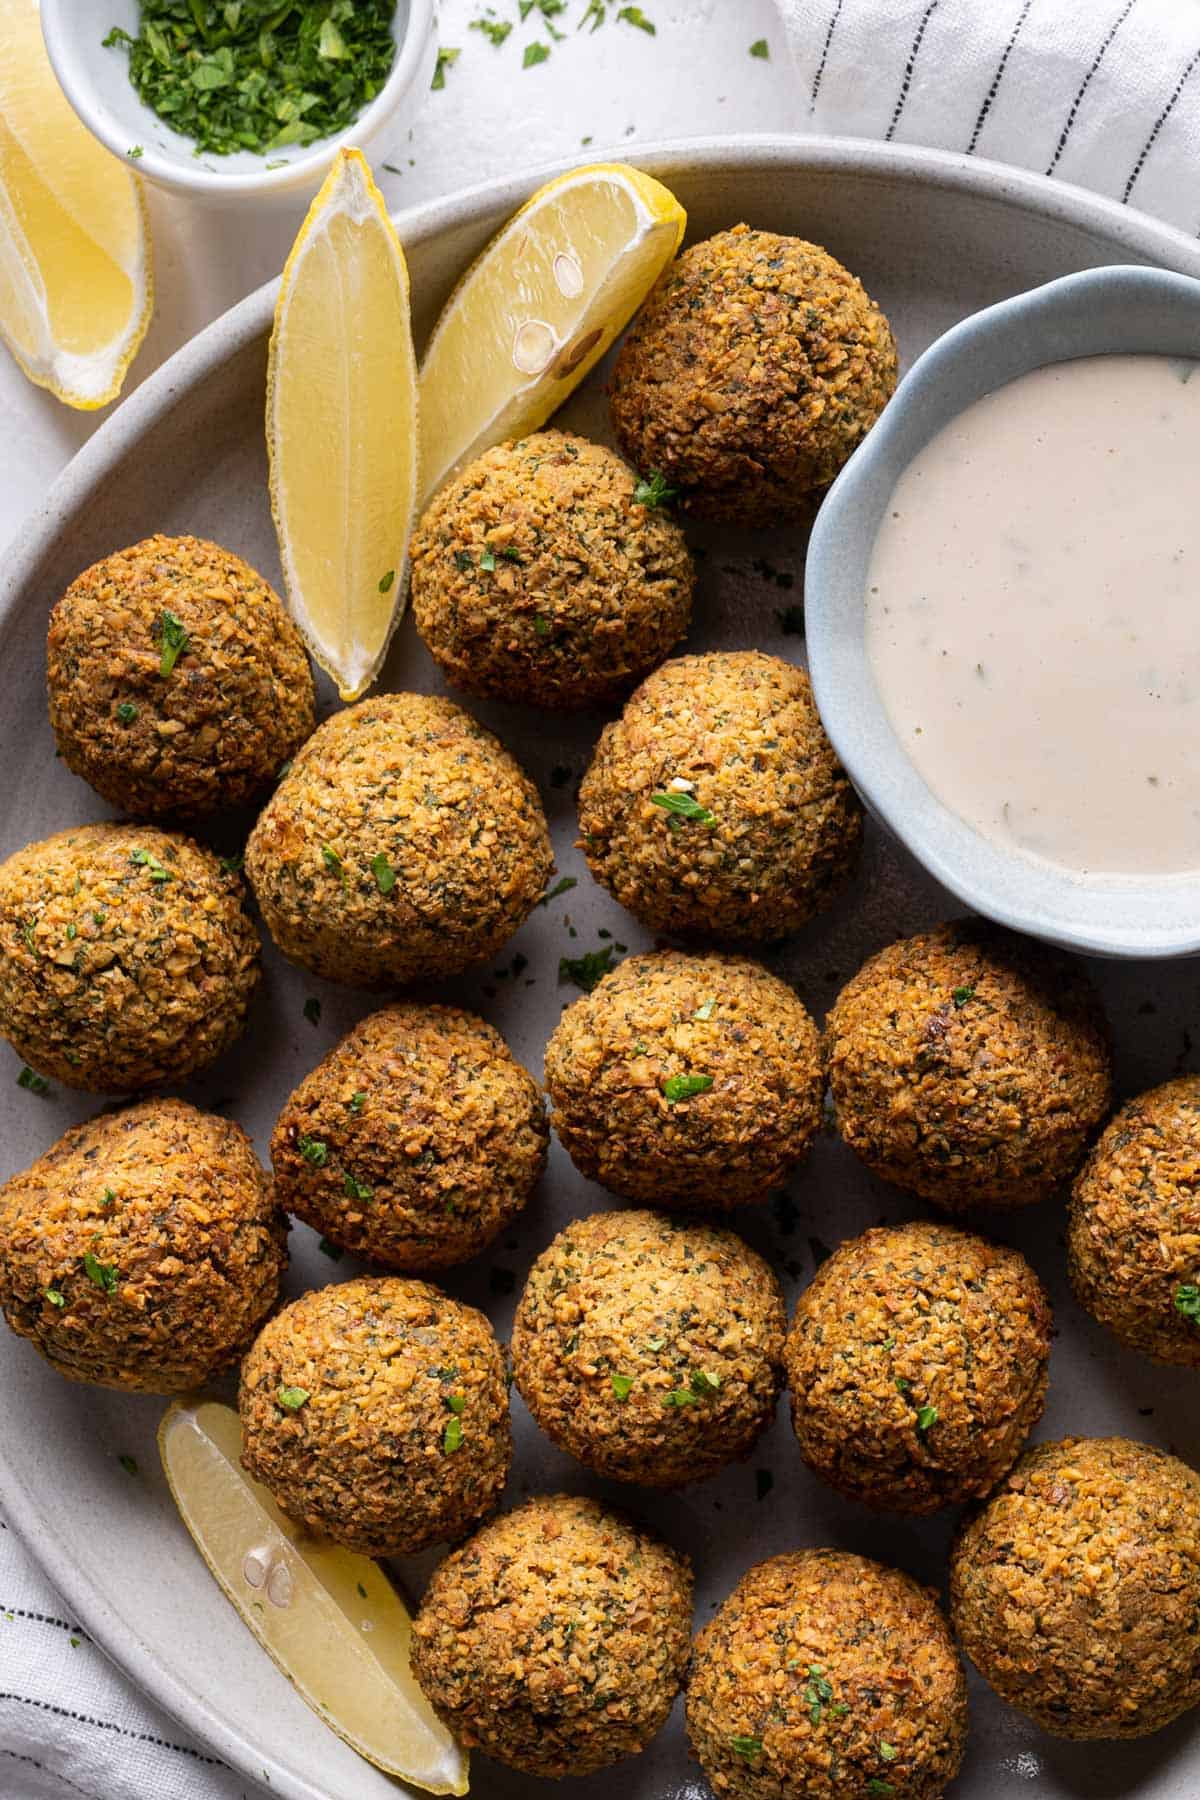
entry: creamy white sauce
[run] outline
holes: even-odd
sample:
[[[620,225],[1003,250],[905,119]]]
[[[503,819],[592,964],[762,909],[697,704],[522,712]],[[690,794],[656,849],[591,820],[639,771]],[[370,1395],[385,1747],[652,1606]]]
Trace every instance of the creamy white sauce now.
[[[928,786],[947,806],[983,834],[1081,874],[1166,874],[1200,869],[1200,373],[1197,364],[1148,355],[1113,355],[1053,365],[1024,376],[965,410],[914,459],[899,482],[874,546],[867,595],[867,649],[880,695],[899,739]]]

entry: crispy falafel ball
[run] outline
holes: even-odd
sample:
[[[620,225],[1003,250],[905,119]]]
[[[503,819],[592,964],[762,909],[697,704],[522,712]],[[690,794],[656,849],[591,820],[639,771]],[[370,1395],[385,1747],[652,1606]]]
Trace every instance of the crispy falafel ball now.
[[[821,725],[806,673],[777,658],[749,650],[672,659],[641,685],[618,720],[605,727],[580,790],[580,829],[591,872],[617,899],[651,929],[750,940],[773,940],[796,930],[827,904],[854,868],[862,839],[862,809]]]
[[[939,1800],[960,1769],[967,1735],[967,1691],[963,1669],[935,1595],[906,1574],[857,1555],[830,1550],[809,1550],[774,1557],[750,1569],[696,1640],[687,1696],[687,1728],[691,1746],[713,1788],[725,1800],[850,1800],[878,1792],[904,1800]]]
[[[486,1247],[524,1206],[545,1165],[549,1135],[541,1089],[511,1055],[498,1032],[473,1014],[445,1005],[400,1003],[366,1017],[305,1077],[285,1105],[273,1133],[271,1151],[280,1202],[334,1243],[394,1268],[420,1273],[462,1262]]]
[[[239,557],[204,539],[157,535],[105,558],[78,576],[50,613],[47,661],[50,716],[61,758],[111,804],[137,817],[196,816],[243,805],[278,771],[314,728],[315,702],[312,674],[299,631],[271,586]]]
[[[553,429],[489,449],[435,497],[419,524],[412,544],[412,603],[417,630],[449,681],[468,693],[563,709],[602,704],[620,696],[661,660],[688,629],[695,575],[682,531],[666,514],[637,500],[638,477],[612,450]]]
[[[354,705],[326,720],[303,747],[259,818],[247,845],[246,867],[268,929],[285,956],[319,975],[367,988],[449,976],[491,956],[517,930],[543,892],[552,862],[547,826],[536,789],[498,740],[458,706],[438,696],[387,694]]]
[[[666,1206],[725,1208],[763,1201],[806,1154],[819,1126],[824,1083],[818,1034],[802,1002],[786,984],[749,958],[664,951],[629,957],[564,1012],[546,1048],[545,1073],[557,1135],[580,1171],[626,1199]]]
[[[72,1128],[32,1166],[0,1188],[0,1301],[9,1324],[67,1378],[118,1389],[174,1394],[196,1386],[240,1359],[275,1302],[286,1258],[286,1222],[246,1135],[236,1124],[175,1099],[153,1099],[107,1113]]]
[[[1045,1406],[1052,1317],[1047,1295],[1021,1253],[941,1223],[918,1222],[868,1232],[839,1246],[800,1297],[787,1341],[786,1362],[794,1428],[807,1466],[841,1492],[874,1507],[921,1515],[989,1492],[1014,1461]]]
[[[313,1532],[371,1557],[414,1552],[469,1531],[499,1500],[511,1458],[511,1433],[503,1356],[486,1316],[425,1282],[393,1277],[364,1277],[306,1292],[267,1322],[242,1365],[239,1399],[245,1469],[266,1485],[283,1511]]]
[[[73,828],[28,846],[0,864],[0,1032],[31,1067],[71,1088],[118,1093],[185,1079],[221,1055],[241,1033],[260,974],[258,937],[246,909],[243,881],[191,838],[143,825],[100,823]]]
[[[595,1214],[569,1223],[534,1264],[517,1310],[512,1339],[513,1378],[537,1423],[557,1445],[606,1477],[665,1488],[704,1478],[748,1452],[772,1418],[779,1391],[786,1315],[779,1283],[762,1258],[732,1232],[637,1210]]]
[[[1031,941],[976,920],[964,920],[891,945],[871,958],[841,992],[827,1020],[825,1044],[839,1132],[873,1172],[952,1212],[975,1206],[1014,1208],[1044,1199],[1070,1179],[1111,1102],[1111,1058],[1107,1027],[1097,994],[1080,964]]]
[[[525,1773],[546,1777],[583,1776],[642,1750],[665,1722],[683,1680],[688,1658],[693,1582],[689,1562],[650,1533],[590,1499],[559,1494],[536,1497],[485,1526],[435,1570],[412,1628],[412,1669],[424,1693],[459,1741]]]
[[[805,516],[878,417],[897,384],[897,352],[887,320],[856,278],[821,247],[802,240],[740,225],[692,246],[668,269],[623,341],[612,377],[611,410],[616,437],[627,458],[644,473],[661,472],[689,512],[752,527]]]
[[[1023,1456],[996,1494],[963,1524],[951,1558],[951,1611],[958,1638],[978,1670],[998,1693],[1052,1735],[1077,1739],[1133,1739],[1160,1729],[1200,1701],[1200,1475],[1166,1452],[1122,1438],[1070,1439],[1038,1445]]]
[[[1200,1077],[1190,1075],[1169,1081],[1130,1101],[1115,1114],[1075,1180],[1068,1235],[1070,1278],[1079,1303],[1124,1344],[1164,1364],[1200,1367],[1200,1225],[1196,1211],[1197,1186],[1200,1181]]]

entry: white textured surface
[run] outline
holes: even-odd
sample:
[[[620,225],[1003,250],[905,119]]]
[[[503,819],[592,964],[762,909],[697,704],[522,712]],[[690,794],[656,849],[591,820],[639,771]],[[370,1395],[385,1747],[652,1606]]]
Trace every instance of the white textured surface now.
[[[521,68],[525,43],[550,39],[533,14],[497,49],[469,25],[483,10],[482,0],[442,0],[440,42],[461,52],[439,91],[430,93],[397,174],[376,169],[389,204],[395,211],[461,188],[562,159],[626,154],[640,142],[683,136],[795,129],[799,121],[775,0],[647,0],[643,10],[656,26],[655,37],[618,20],[611,6],[607,23],[596,32],[574,30],[585,0],[568,0],[569,33],[543,64]],[[153,191],[149,193],[157,278],[156,315],[125,392],[231,304],[279,271],[304,208],[297,207],[272,220],[237,208],[217,210]],[[79,446],[111,411],[77,415],[29,384],[0,347],[0,545],[7,542]],[[770,61],[749,57],[749,45],[765,35],[772,48]],[[516,0],[496,0],[496,16],[516,19]]]

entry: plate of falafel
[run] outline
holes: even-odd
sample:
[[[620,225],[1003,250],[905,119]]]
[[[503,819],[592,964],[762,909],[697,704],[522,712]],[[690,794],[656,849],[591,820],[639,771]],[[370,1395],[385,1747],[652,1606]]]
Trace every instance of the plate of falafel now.
[[[312,670],[280,595],[260,418],[271,292],[251,297],[148,382],[80,454],[15,552],[0,607],[10,698],[0,726],[8,782],[0,870],[0,1090],[5,1505],[92,1636],[222,1758],[291,1800],[369,1800],[413,1791],[358,1757],[287,1682],[213,1582],[173,1504],[155,1446],[166,1397],[204,1391],[238,1406],[244,1466],[299,1531],[381,1560],[413,1607],[412,1672],[437,1718],[472,1755],[474,1792],[701,1800],[1003,1800],[1019,1795],[1185,1800],[1200,1784],[1200,1092],[1190,966],[1084,962],[970,918],[866,815],[824,732],[803,665],[803,545],[822,493],[887,403],[899,370],[949,324],[993,300],[1087,265],[1145,259],[1200,274],[1200,252],[1170,230],[1059,185],[947,156],[810,140],[670,147],[643,160],[687,206],[690,238],[614,353],[541,432],[483,453],[433,498],[414,534],[411,608],[373,693],[347,708]],[[522,181],[401,218],[419,341],[463,268],[533,184]]]

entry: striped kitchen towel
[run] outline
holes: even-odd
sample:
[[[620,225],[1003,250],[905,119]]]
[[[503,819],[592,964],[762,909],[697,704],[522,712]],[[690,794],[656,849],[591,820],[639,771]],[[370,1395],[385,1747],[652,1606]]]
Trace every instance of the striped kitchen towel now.
[[[1200,0],[779,0],[801,84],[797,125],[806,131],[866,137],[977,154],[1078,184],[1141,208],[1190,233],[1200,233]]]

